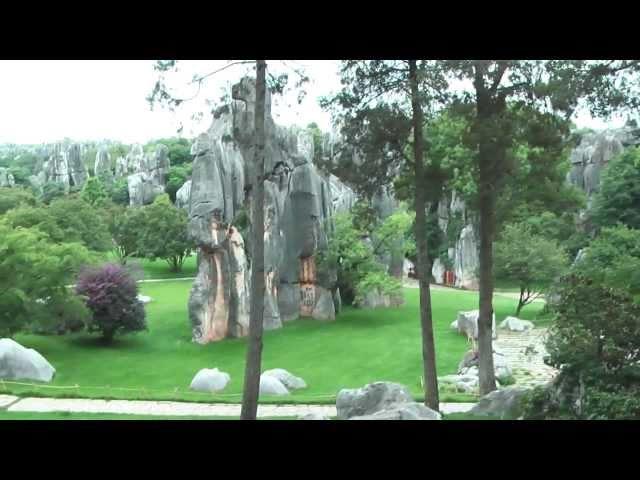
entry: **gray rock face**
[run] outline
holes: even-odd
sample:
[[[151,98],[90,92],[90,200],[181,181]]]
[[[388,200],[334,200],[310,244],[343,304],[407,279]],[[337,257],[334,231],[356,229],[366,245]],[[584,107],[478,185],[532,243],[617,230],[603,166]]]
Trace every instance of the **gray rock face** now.
[[[82,187],[88,178],[88,173],[81,157],[81,147],[77,144],[72,144],[66,152],[70,181],[70,185],[73,186]]]
[[[511,331],[518,332],[522,332],[530,330],[534,328],[534,324],[530,321],[519,319],[515,317],[509,316],[502,321],[499,325],[499,328],[504,329]]]
[[[270,376],[276,378],[289,390],[305,389],[307,385],[303,379],[295,376],[286,370],[278,368],[277,369],[273,369],[263,372],[263,376]]]
[[[347,419],[358,416],[370,415],[382,410],[394,407],[399,404],[406,403],[414,403],[413,398],[407,388],[400,384],[389,382],[376,382],[357,389],[344,389],[339,392],[336,399],[336,405],[338,418],[343,419]]]
[[[255,110],[255,88],[251,79],[246,78],[232,88],[232,103],[217,110],[208,132],[200,135],[192,147],[194,158],[191,183],[177,194],[177,203],[184,208],[188,197],[189,233],[199,247],[199,272],[193,287],[189,307],[195,340],[203,343],[234,335],[232,326],[244,324],[236,316],[238,311],[248,311],[248,294],[237,295],[237,309],[225,309],[220,303],[226,294],[217,301],[211,298],[219,291],[228,292],[233,300],[230,282],[245,293],[249,291],[250,272],[247,261],[238,250],[233,254],[230,249],[229,229],[250,218],[253,205],[251,191],[255,176],[253,156],[253,126]],[[265,276],[264,329],[280,328],[284,322],[307,316],[321,320],[334,320],[335,304],[331,293],[336,280],[334,271],[317,269],[315,255],[326,246],[334,208],[348,208],[356,195],[336,178],[325,178],[313,164],[313,138],[310,132],[293,128],[285,129],[274,124],[267,104],[265,122],[266,141],[265,150]],[[244,276],[233,281],[229,277],[235,260],[243,265]],[[211,266],[212,262],[219,262],[219,276]],[[238,328],[238,335],[246,335],[246,329]],[[206,331],[217,331],[216,335],[208,336]]]
[[[395,307],[401,306],[404,302],[404,298],[401,296],[392,296],[381,293],[377,288],[366,293],[359,305],[360,307],[373,309]]]
[[[185,208],[188,212],[190,203],[191,185],[192,181],[188,179],[176,193],[176,201],[175,203],[178,208]]]
[[[521,401],[527,390],[514,387],[509,387],[494,391],[483,397],[480,400],[470,411],[471,415],[484,416],[490,416],[502,419],[517,419],[521,414]]]
[[[153,155],[145,155],[141,145],[135,145],[127,156],[126,160],[127,166],[127,170],[130,174],[127,179],[130,203],[131,206],[138,206],[150,204],[158,196],[165,192],[166,178],[170,165],[169,166],[168,148],[161,144],[157,146]]]
[[[390,407],[369,415],[351,417],[350,420],[441,420],[442,418],[440,413],[433,410],[420,403],[414,402],[412,403],[404,403]]]
[[[456,321],[456,327],[459,333],[465,335],[469,338],[478,339],[478,326],[479,310],[459,312]],[[493,339],[497,338],[497,332],[495,326],[495,312],[492,319],[492,325]],[[453,327],[452,323],[451,327]]]
[[[13,176],[10,172],[8,168],[0,167],[0,187],[11,187],[15,186],[15,181]]]
[[[630,131],[626,128],[616,130],[608,130],[586,134],[582,137],[579,145],[572,152],[570,157],[571,169],[567,175],[567,181],[581,189],[590,197],[599,190],[600,176],[602,170],[613,157],[621,153],[624,149],[624,144],[630,141]]]
[[[111,159],[108,151],[106,147],[102,147],[97,150],[94,166],[94,173],[96,177],[104,178],[105,176],[112,177],[111,166]]]
[[[302,415],[297,418],[299,420],[330,420],[330,418],[324,415],[317,413],[309,413]]]
[[[263,374],[260,378],[259,395],[288,395],[289,392],[282,382],[275,377]]]
[[[228,373],[219,371],[217,368],[212,369],[203,369],[198,372],[193,379],[190,386],[192,390],[204,392],[210,392],[212,393],[222,391],[230,381],[230,376]]]
[[[30,380],[44,382],[50,382],[53,378],[56,372],[55,368],[39,353],[35,350],[26,348],[11,339],[0,339],[0,379],[11,380]]]
[[[441,385],[443,389],[451,389],[458,393],[464,393],[473,394],[478,392],[479,388],[479,379],[476,367],[476,371],[469,371],[469,373],[464,375],[451,375],[443,376],[438,378],[439,385]]]
[[[60,184],[65,188],[65,192],[69,190],[70,184],[69,168],[67,156],[61,144],[58,144],[53,147],[53,151],[48,160],[44,162],[43,168],[45,176],[45,182],[52,182]]]
[[[497,380],[502,384],[506,383],[511,380],[513,376],[511,369],[506,360],[506,356],[501,352],[494,349],[493,357],[494,369],[494,373]],[[479,361],[478,353],[473,350],[466,352],[458,367],[458,376],[473,376],[477,377]]]

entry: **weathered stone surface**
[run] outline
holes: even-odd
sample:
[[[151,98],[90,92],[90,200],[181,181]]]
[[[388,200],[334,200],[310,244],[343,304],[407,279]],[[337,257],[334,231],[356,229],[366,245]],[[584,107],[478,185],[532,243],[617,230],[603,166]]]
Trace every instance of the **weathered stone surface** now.
[[[481,398],[479,402],[470,410],[469,414],[480,416],[490,416],[502,419],[516,419],[520,417],[522,413],[521,404],[522,399],[527,390],[514,387],[509,387],[494,391]]]
[[[127,178],[130,206],[137,206],[146,205],[152,203],[154,199],[165,191],[166,177],[170,167],[167,147],[161,144],[157,146],[153,155],[145,155],[141,145],[138,144],[133,146],[126,158],[127,170],[130,174]],[[117,167],[118,170],[123,166]]]
[[[191,180],[187,180],[180,188],[176,193],[176,201],[175,203],[177,207],[187,209],[185,210],[189,211],[191,186],[192,182]]]
[[[504,384],[511,380],[513,376],[505,355],[494,348],[493,358],[494,368],[494,373],[497,380]],[[478,353],[472,350],[467,352],[466,352],[458,367],[458,375],[467,376],[478,376],[478,372],[479,358]]]
[[[334,209],[349,208],[356,195],[336,178],[326,178],[313,164],[313,135],[308,131],[295,128],[282,128],[274,124],[267,104],[265,120],[265,215],[264,252],[265,270],[264,329],[280,328],[283,323],[304,316],[327,320],[335,318],[335,302],[332,293],[336,280],[335,270],[316,268],[316,254],[326,247]],[[224,271],[234,271],[233,258],[240,259],[244,275],[234,283],[242,286],[242,291],[249,291],[250,272],[247,259],[231,252],[230,227],[249,222],[253,208],[252,185],[255,178],[253,153],[254,143],[253,126],[255,110],[255,87],[252,79],[246,78],[232,88],[233,102],[215,111],[211,128],[198,137],[191,150],[194,157],[191,184],[178,194],[176,203],[186,209],[188,187],[189,234],[200,249],[198,275],[193,287],[189,308],[196,341],[203,342],[217,340],[226,336],[246,334],[246,328],[234,333],[232,326],[243,324],[236,317],[243,307],[248,312],[248,295],[238,295],[236,307],[225,310],[208,297],[219,291],[230,291],[231,300],[234,296]],[[212,275],[210,265],[214,257],[219,259],[221,276]],[[219,332],[209,337],[203,331]]]
[[[467,393],[472,394],[477,392],[479,388],[479,379],[476,366],[476,371],[470,370],[466,375],[450,375],[439,377],[438,382],[441,387],[446,390],[451,389],[458,393]]]
[[[195,376],[192,381],[190,387],[192,390],[204,392],[219,392],[223,390],[230,381],[230,376],[228,373],[219,371],[217,368],[211,369],[205,369],[200,370]]]
[[[265,371],[264,371],[262,375],[269,376],[273,377],[279,380],[288,390],[292,390],[303,389],[307,387],[306,382],[301,378],[295,376],[286,370],[284,369],[277,368]]]
[[[527,320],[523,320],[516,317],[508,316],[499,324],[499,328],[508,330],[516,332],[523,332],[534,328],[534,324]]]
[[[479,310],[474,310],[470,311],[466,311],[458,312],[458,316],[456,320],[456,325],[458,332],[466,336],[477,340],[478,336],[478,326]],[[495,312],[492,319],[492,337],[493,339],[497,338],[497,332],[495,326]]]
[[[30,380],[44,382],[50,382],[53,378],[56,372],[55,368],[39,353],[35,350],[26,348],[10,338],[0,339],[0,379],[11,380]]]
[[[139,301],[143,303],[144,304],[150,303],[152,300],[152,298],[148,296],[142,295],[138,295],[137,297]]]
[[[336,400],[336,405],[338,418],[343,419],[373,414],[379,411],[404,403],[413,403],[413,398],[407,388],[400,384],[389,382],[376,382],[357,389],[344,389],[339,391]]]
[[[442,418],[440,413],[433,410],[420,403],[414,402],[412,403],[405,403],[393,406],[369,415],[351,417],[350,420],[441,420]]]
[[[276,378],[272,376],[263,374],[260,378],[259,395],[288,395],[289,392],[282,382]]]
[[[302,415],[297,418],[299,420],[330,420],[330,418],[324,415],[317,413],[309,413]]]
[[[77,144],[71,145],[66,153],[70,178],[69,182],[71,186],[82,187],[88,178],[88,173],[81,157],[81,147]]]
[[[15,181],[14,177],[11,173],[8,168],[0,167],[0,187],[11,187],[15,186]]]
[[[111,158],[107,148],[103,146],[98,149],[95,160],[94,167],[94,173],[96,177],[103,178],[112,176],[111,165]]]
[[[332,295],[330,291],[321,287],[316,287],[316,298],[317,298],[315,306],[312,312],[312,318],[319,320],[335,320],[335,307]]]

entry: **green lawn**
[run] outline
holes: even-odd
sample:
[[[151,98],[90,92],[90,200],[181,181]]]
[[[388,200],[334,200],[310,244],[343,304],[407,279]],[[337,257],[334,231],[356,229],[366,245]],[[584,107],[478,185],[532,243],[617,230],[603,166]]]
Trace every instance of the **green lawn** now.
[[[120,338],[111,346],[103,346],[96,337],[84,333],[64,336],[17,335],[16,340],[26,347],[34,348],[46,357],[58,371],[54,380],[50,385],[18,385],[0,382],[0,392],[43,396],[133,399],[165,399],[209,402],[240,402],[247,339],[231,339],[203,346],[192,343],[187,311],[187,302],[191,281],[140,284],[142,293],[155,299],[146,306],[150,331]],[[396,309],[365,310],[345,309],[335,322],[325,323],[308,319],[291,322],[282,329],[264,332],[263,369],[284,368],[305,379],[309,388],[286,397],[265,397],[260,401],[283,403],[333,403],[340,388],[355,388],[377,380],[395,381],[407,385],[419,399],[422,394],[419,381],[422,371],[422,361],[417,289],[406,289],[406,305]],[[463,354],[468,348],[466,339],[448,328],[458,310],[477,309],[477,293],[468,291],[433,291],[432,295],[438,371],[439,375],[454,373]],[[216,367],[231,374],[231,381],[225,392],[216,396],[190,391],[189,384],[196,371]],[[494,303],[497,322],[514,312],[515,300],[496,297]],[[541,304],[526,306],[521,316],[533,320]],[[473,401],[469,395],[443,395],[441,401]]]
[[[184,260],[182,271],[178,273],[170,271],[169,265],[165,260],[159,259],[152,261],[142,258],[132,258],[129,260],[130,264],[140,264],[144,273],[144,279],[167,279],[172,278],[195,277],[197,273],[197,256],[194,254]],[[110,252],[105,255],[106,260],[113,262],[119,261],[113,252]]]

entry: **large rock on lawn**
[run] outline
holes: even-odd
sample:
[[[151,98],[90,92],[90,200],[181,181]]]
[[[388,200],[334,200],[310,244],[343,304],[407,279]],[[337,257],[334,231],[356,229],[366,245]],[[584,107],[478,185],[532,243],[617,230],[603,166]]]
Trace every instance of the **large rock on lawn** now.
[[[522,412],[522,398],[527,390],[514,387],[509,387],[503,389],[494,391],[481,398],[479,402],[470,410],[469,414],[480,416],[494,416],[501,419],[515,419],[521,416]]]
[[[39,353],[35,350],[26,348],[11,339],[0,339],[0,379],[11,380],[31,380],[43,382],[50,382],[53,378],[56,372],[55,368]]]
[[[509,316],[502,321],[499,325],[499,329],[505,329],[511,331],[518,332],[522,332],[530,330],[534,328],[534,324],[529,321],[520,319],[515,317]]]
[[[338,394],[336,400],[336,405],[338,418],[343,419],[348,419],[352,417],[370,415],[382,410],[390,408],[403,403],[414,403],[413,398],[407,388],[400,384],[389,382],[376,382],[357,389],[342,389]]]
[[[478,336],[478,326],[479,310],[474,310],[470,311],[464,311],[458,312],[458,316],[454,323],[450,326],[457,329],[459,333],[466,335],[466,336],[477,340]],[[495,326],[495,314],[493,314],[492,321],[492,338],[497,339],[497,334]]]
[[[402,403],[369,415],[351,417],[350,420],[441,420],[441,414],[431,409],[420,403],[413,402],[411,403]]]
[[[282,382],[275,377],[263,374],[260,378],[259,395],[288,395],[289,392]]]
[[[306,382],[302,378],[294,376],[294,375],[284,369],[277,368],[263,372],[263,375],[273,377],[280,381],[288,390],[293,390],[302,389],[307,387]]]
[[[324,415],[317,413],[309,413],[302,415],[298,416],[297,420],[330,420],[330,418]]]
[[[204,392],[218,392],[224,390],[230,380],[230,376],[228,373],[219,371],[216,367],[213,369],[203,369],[198,372],[193,379],[190,386],[192,390]]]

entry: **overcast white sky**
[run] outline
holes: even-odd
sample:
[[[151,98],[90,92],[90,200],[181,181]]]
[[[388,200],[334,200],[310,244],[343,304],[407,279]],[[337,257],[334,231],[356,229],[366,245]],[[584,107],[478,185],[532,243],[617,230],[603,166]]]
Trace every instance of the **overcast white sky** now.
[[[204,98],[219,98],[222,90],[240,77],[247,70],[245,66],[232,67],[213,77],[196,101],[176,114],[157,108],[152,112],[145,98],[152,89],[158,74],[153,69],[154,61],[54,61],[4,61],[0,62],[0,143],[36,144],[54,142],[68,137],[78,141],[109,139],[122,141],[126,143],[145,142],[153,138],[175,136],[181,120],[185,125],[184,135],[195,135],[206,129],[212,119],[207,115],[200,124],[195,124],[188,119],[194,111],[205,109]],[[309,61],[299,60],[288,64],[304,67],[312,82],[307,87],[308,96],[299,106],[293,97],[282,99],[272,109],[276,122],[285,125],[296,124],[305,125],[314,120],[325,131],[330,129],[330,115],[319,108],[317,98],[340,89],[338,74],[339,61]],[[180,69],[170,84],[186,86],[196,72],[202,73],[226,65],[228,61],[178,61]],[[576,121],[579,127],[603,128],[606,124],[582,114]],[[176,92],[188,96],[196,87],[182,89]],[[607,124],[618,127],[622,119]],[[279,62],[268,62],[275,71]]]

